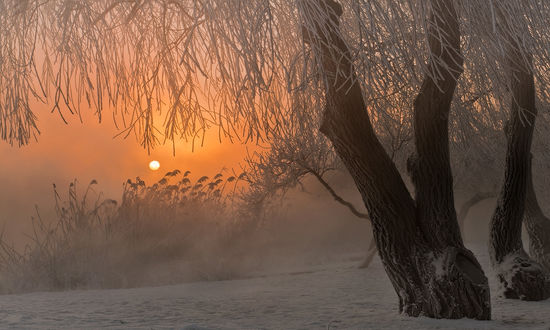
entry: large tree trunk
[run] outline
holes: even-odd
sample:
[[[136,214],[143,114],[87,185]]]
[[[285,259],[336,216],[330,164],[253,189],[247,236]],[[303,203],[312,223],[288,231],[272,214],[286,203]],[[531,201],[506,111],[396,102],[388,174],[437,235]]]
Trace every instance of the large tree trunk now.
[[[545,216],[539,205],[533,183],[532,168],[529,167],[528,171],[527,189],[525,207],[525,215],[524,219],[526,228],[529,236],[529,253],[532,258],[544,267],[546,272],[550,272],[550,219]]]
[[[430,47],[437,60],[434,64],[440,72],[447,72],[443,65],[457,68],[456,72],[444,74],[437,83],[428,76],[415,103],[417,154],[410,166],[417,189],[418,204],[412,198],[394,164],[375,135],[350,58],[350,52],[340,34],[338,17],[343,13],[340,5],[331,0],[303,0],[301,6],[304,22],[304,40],[310,44],[321,65],[326,78],[326,105],[321,130],[332,142],[336,151],[354,179],[372,220],[374,237],[382,262],[399,298],[399,310],[407,315],[440,318],[463,318],[490,319],[490,300],[487,279],[473,254],[463,246],[454,210],[447,135],[447,116],[461,66],[457,16],[451,0],[432,0],[435,13],[431,17],[430,29],[441,29],[430,35],[450,35],[453,53],[442,47],[434,37],[430,37]]]
[[[505,133],[507,140],[507,151],[504,183],[499,196],[496,209],[491,222],[490,243],[490,250],[491,262],[501,286],[502,295],[507,298],[529,300],[538,300],[547,299],[550,294],[550,283],[541,265],[531,259],[524,250],[521,235],[528,182],[531,170],[530,151],[535,120],[537,112],[535,105],[535,88],[533,74],[523,55],[520,42],[513,36],[509,36],[509,42],[507,48],[507,61],[510,69],[512,100],[510,115],[505,127]]]

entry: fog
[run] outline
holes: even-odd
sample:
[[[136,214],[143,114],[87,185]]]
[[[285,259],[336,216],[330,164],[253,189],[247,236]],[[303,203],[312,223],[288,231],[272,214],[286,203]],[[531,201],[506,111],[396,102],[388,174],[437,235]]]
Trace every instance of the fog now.
[[[0,185],[0,223],[4,228],[6,235],[21,249],[28,240],[25,236],[31,228],[31,216],[36,216],[35,205],[46,219],[53,217],[53,209],[54,197],[52,184],[56,184],[63,192],[75,178],[83,187],[95,179],[99,184],[95,190],[108,198],[118,200],[122,192],[122,184],[129,178],[140,177],[148,183],[159,180],[166,172],[174,169],[191,170],[195,176],[214,174],[225,166],[238,168],[244,154],[255,147],[229,142],[219,143],[213,131],[207,138],[208,146],[192,148],[191,142],[177,141],[174,156],[171,142],[161,145],[149,152],[141,147],[134,136],[117,136],[120,132],[110,119],[101,123],[90,113],[82,113],[82,120],[76,115],[64,115],[69,124],[65,124],[57,113],[49,113],[47,106],[41,105],[37,110],[41,132],[36,141],[26,146],[10,146],[7,142],[0,143]],[[161,162],[161,168],[154,173],[147,166],[149,161],[155,159]]]
[[[206,226],[206,232],[196,225],[184,228],[199,234],[191,238],[184,231],[176,233],[170,231],[172,227],[154,227],[159,231],[167,230],[151,239],[151,251],[138,253],[123,243],[99,247],[97,242],[86,243],[91,239],[78,235],[70,239],[85,245],[70,245],[76,248],[107,249],[113,263],[123,259],[144,258],[127,262],[121,279],[72,284],[67,287],[52,287],[37,280],[37,287],[24,287],[7,281],[2,284],[4,292],[57,289],[62,288],[123,287],[226,278],[238,278],[281,269],[299,269],[316,264],[353,257],[359,264],[366,253],[371,237],[370,226],[366,220],[355,217],[343,206],[335,202],[319,183],[312,178],[306,178],[303,185],[287,192],[284,198],[275,201],[266,217],[243,232],[230,228],[242,226],[241,219],[222,219],[225,223]],[[4,243],[10,245],[19,253],[28,252],[27,244],[33,245],[34,233],[31,219],[39,214],[41,220],[53,229],[59,226],[60,218],[55,209],[54,183],[62,200],[67,203],[69,184],[77,179],[77,193],[82,196],[91,180],[99,182],[93,186],[88,201],[92,205],[96,199],[113,199],[120,203],[124,181],[139,177],[151,186],[172,169],[191,170],[190,179],[197,180],[201,175],[213,176],[221,170],[227,178],[233,171],[240,171],[244,156],[256,150],[257,146],[223,141],[219,143],[215,134],[209,134],[206,146],[192,148],[190,142],[178,141],[175,156],[170,144],[160,146],[148,153],[137,142],[133,135],[127,138],[115,137],[118,131],[111,122],[99,123],[93,116],[85,117],[82,124],[77,116],[68,117],[69,125],[64,124],[57,114],[51,114],[44,110],[39,115],[41,130],[38,140],[25,147],[10,146],[6,143],[0,144],[0,166],[4,169],[0,176],[0,222],[4,228]],[[363,210],[360,197],[349,178],[333,176],[332,183],[341,195]],[[159,257],[164,253],[153,244],[160,236],[164,241],[181,240],[170,244],[170,249],[182,245],[175,251],[165,251],[166,258]],[[86,269],[99,273],[105,272],[107,263],[90,259]],[[161,170],[154,172],[148,169],[147,164],[152,158],[161,161]],[[70,273],[76,269],[59,268],[61,272]],[[145,224],[159,219],[142,219]],[[48,235],[44,232],[37,235],[43,238]]]
[[[207,280],[242,278],[264,273],[303,269],[328,262],[353,259],[359,265],[365,257],[372,237],[370,225],[367,220],[355,217],[346,207],[336,202],[314,177],[306,176],[301,185],[290,189],[282,199],[276,199],[258,223],[236,218],[209,219],[207,214],[195,217],[196,209],[192,208],[173,222],[194,220],[182,226],[179,231],[170,226],[152,225],[156,233],[149,238],[139,238],[142,249],[137,249],[123,239],[92,242],[78,235],[74,239],[81,240],[83,245],[69,245],[76,249],[100,249],[109,255],[112,263],[118,263],[117,270],[122,273],[113,279],[102,260],[89,259],[87,267],[77,270],[96,273],[94,281],[87,279],[67,287],[125,287]],[[4,240],[22,254],[28,244],[32,245],[33,231],[31,219],[39,214],[43,222],[55,229],[60,219],[56,213],[53,186],[54,182],[62,200],[67,201],[69,184],[76,179],[80,197],[90,181],[96,180],[88,201],[110,199],[121,202],[124,181],[139,177],[151,186],[172,169],[189,170],[192,182],[204,175],[212,177],[221,170],[226,179],[233,171],[240,171],[245,157],[259,147],[217,140],[215,134],[210,134],[205,147],[192,147],[189,142],[177,141],[175,156],[170,144],[162,145],[148,153],[137,142],[133,135],[127,138],[115,137],[118,132],[112,122],[98,123],[94,116],[85,117],[82,124],[77,116],[68,117],[69,125],[64,124],[57,115],[45,111],[40,114],[42,133],[36,142],[24,147],[10,146],[6,143],[0,144],[0,165],[4,170],[0,175],[0,221],[4,228]],[[464,241],[486,244],[489,233],[489,223],[495,204],[495,199],[489,199],[473,206],[468,215],[464,230]],[[336,172],[328,176],[328,180],[338,194],[364,212],[362,201],[349,176],[343,172]],[[4,283],[4,291],[56,289],[46,282],[39,287],[25,288]],[[161,170],[154,172],[148,169],[147,164],[152,158],[161,161]],[[457,211],[470,195],[457,193]],[[142,223],[131,222],[132,226],[158,222],[157,217],[150,219],[141,219]],[[76,270],[69,268],[64,270],[68,274]]]
[[[48,281],[48,273],[37,279],[21,278],[34,286],[26,286],[13,279],[3,280],[3,292],[76,288],[102,288],[158,285],[194,281],[246,278],[263,274],[307,270],[327,263],[352,260],[359,266],[366,256],[372,236],[369,220],[357,218],[344,206],[336,202],[315,178],[306,176],[301,184],[275,199],[260,219],[237,218],[235,214],[212,213],[201,206],[185,205],[177,219],[151,213],[137,213],[139,220],[126,216],[118,216],[118,222],[127,221],[120,227],[114,222],[113,236],[107,240],[101,237],[108,232],[100,226],[77,231],[71,236],[59,236],[60,244],[51,247],[53,252],[68,259],[57,263],[56,278]],[[42,221],[56,229],[60,220],[59,214],[55,212],[55,201],[52,183],[56,183],[62,206],[67,207],[69,183],[77,179],[77,192],[81,198],[89,182],[94,179],[98,181],[90,194],[87,207],[91,209],[95,200],[112,199],[121,202],[124,182],[129,178],[142,177],[150,187],[172,169],[191,170],[190,178],[193,182],[203,175],[211,176],[223,169],[225,179],[242,165],[243,157],[252,146],[225,143],[206,149],[197,148],[193,153],[183,147],[173,157],[170,146],[162,146],[150,155],[132,139],[113,138],[116,132],[114,126],[96,123],[64,125],[54,116],[45,119],[46,124],[38,143],[20,148],[1,145],[3,188],[0,192],[1,219],[5,229],[4,241],[11,244],[21,253],[27,244],[32,243],[33,231],[31,220],[38,208]],[[489,220],[494,209],[495,199],[489,199],[472,207],[465,224],[464,237],[466,242],[486,243],[489,233]],[[338,194],[364,212],[361,198],[349,176],[341,171],[328,176],[328,180]],[[157,172],[150,171],[146,166],[150,159],[158,159],[163,167]],[[469,196],[458,195],[457,210]],[[100,220],[108,223],[110,215]],[[79,220],[73,217],[69,220],[77,224]],[[74,259],[84,264],[75,266]],[[128,236],[128,231],[139,232]]]
[[[192,150],[191,144],[184,141],[178,142],[175,156],[170,144],[160,146],[148,154],[131,135],[127,138],[115,137],[118,132],[112,122],[100,123],[92,116],[85,117],[82,124],[77,116],[68,117],[69,125],[64,124],[57,115],[45,111],[39,115],[42,133],[36,142],[24,147],[10,146],[6,143],[0,144],[0,165],[4,170],[0,175],[0,221],[4,228],[4,239],[21,252],[32,241],[30,237],[33,230],[31,217],[37,217],[37,209],[44,223],[55,225],[59,220],[56,214],[53,187],[54,182],[62,199],[66,200],[69,183],[77,180],[79,193],[83,193],[88,183],[95,179],[98,183],[91,194],[94,198],[121,200],[124,181],[140,176],[149,186],[158,181],[168,171],[175,169],[192,171],[190,178],[196,180],[203,175],[212,176],[224,168],[226,177],[231,169],[241,170],[244,156],[259,147],[225,141],[219,143],[213,133],[209,138],[213,142],[202,148],[197,147]],[[356,217],[344,206],[336,202],[313,177],[306,177],[302,185],[287,192],[283,199],[277,200],[259,226],[244,236],[240,233],[229,246],[238,247],[239,253],[219,244],[217,233],[203,233],[192,245],[184,254],[186,261],[169,258],[152,263],[145,260],[134,285],[195,280],[203,279],[196,267],[208,269],[216,266],[211,260],[225,260],[224,266],[232,269],[221,277],[248,276],[254,273],[288,267],[293,268],[354,256],[359,264],[367,251],[372,235],[369,222]],[[485,242],[488,236],[489,220],[494,209],[495,199],[489,199],[474,206],[469,212],[464,231],[465,242]],[[346,173],[329,176],[329,181],[335,190],[359,209],[364,210],[360,196]],[[152,158],[161,161],[161,170],[154,172],[148,169],[147,164]],[[468,196],[457,195],[457,210]],[[201,261],[190,266],[184,262],[192,259]],[[127,251],[110,251],[123,257]],[[233,219],[231,223],[239,223],[239,219]],[[219,255],[224,250],[228,255]]]

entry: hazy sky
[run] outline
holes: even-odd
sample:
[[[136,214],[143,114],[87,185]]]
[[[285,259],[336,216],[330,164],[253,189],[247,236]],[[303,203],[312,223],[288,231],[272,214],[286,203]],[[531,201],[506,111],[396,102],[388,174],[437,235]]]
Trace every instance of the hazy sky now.
[[[30,218],[34,213],[34,205],[37,204],[46,216],[52,214],[53,202],[52,183],[56,183],[59,191],[65,194],[70,181],[77,179],[82,190],[94,178],[100,183],[95,190],[102,191],[110,198],[119,199],[123,181],[139,176],[148,183],[158,180],[168,171],[175,169],[191,170],[194,176],[204,175],[212,175],[224,167],[237,167],[247,150],[247,146],[226,142],[219,144],[216,133],[207,140],[204,148],[197,147],[191,153],[191,144],[180,141],[176,144],[176,155],[172,156],[172,145],[168,144],[157,148],[148,155],[131,134],[126,140],[121,137],[113,138],[118,133],[108,115],[101,124],[91,115],[87,115],[82,124],[77,116],[68,116],[69,125],[64,124],[57,114],[52,114],[46,108],[35,111],[39,117],[39,127],[41,131],[38,141],[21,148],[11,146],[5,142],[0,142],[0,224],[4,225],[8,235],[15,237],[28,228]],[[149,170],[148,164],[153,158],[160,162],[161,168],[156,172]]]

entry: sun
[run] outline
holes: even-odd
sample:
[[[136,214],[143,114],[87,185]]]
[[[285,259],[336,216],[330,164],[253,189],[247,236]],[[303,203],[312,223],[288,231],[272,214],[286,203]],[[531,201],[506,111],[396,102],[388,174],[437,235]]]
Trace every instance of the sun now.
[[[155,171],[159,169],[160,167],[160,163],[156,160],[154,160],[150,162],[149,165],[150,170]]]

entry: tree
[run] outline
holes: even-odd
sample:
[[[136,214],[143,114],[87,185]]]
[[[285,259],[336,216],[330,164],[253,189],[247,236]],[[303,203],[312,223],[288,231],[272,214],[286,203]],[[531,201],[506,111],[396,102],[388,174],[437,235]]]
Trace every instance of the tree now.
[[[469,138],[448,133],[452,99],[475,100],[472,112],[463,112],[452,120],[470,123],[470,134],[481,134],[484,127],[495,126],[493,118],[509,93],[502,72],[508,72],[509,64],[503,60],[502,45],[509,43],[502,34],[492,32],[495,25],[493,2],[484,0],[459,2],[453,0],[403,1],[392,0],[342,1],[343,7],[332,0],[274,1],[161,0],[77,2],[69,0],[49,1],[24,1],[8,0],[0,2],[0,24],[9,28],[0,31],[0,97],[2,101],[0,134],[5,140],[25,143],[37,132],[31,109],[33,98],[51,104],[51,109],[61,115],[92,107],[100,119],[107,108],[127,135],[134,133],[146,149],[155,146],[160,132],[167,141],[181,137],[195,141],[210,127],[218,127],[220,136],[265,142],[306,121],[326,135],[353,178],[373,222],[373,229],[380,255],[400,301],[400,310],[407,314],[435,317],[488,319],[490,315],[489,288],[481,267],[471,252],[464,248],[454,208],[453,178],[450,163],[449,139]],[[375,125],[376,117],[412,108],[415,154],[408,163],[415,194],[413,198],[396,166],[376,135],[385,128]],[[544,68],[549,58],[549,3],[535,0],[518,2],[511,0],[502,2],[517,4],[528,24],[525,49],[518,49],[521,56],[532,54],[534,63],[531,69],[537,82],[548,83]],[[538,91],[538,98],[548,103],[548,91]]]
[[[332,142],[336,151],[354,179],[369,211],[380,256],[400,300],[400,310],[409,315],[454,318],[468,317],[482,319],[490,318],[489,290],[486,277],[473,254],[463,246],[455,214],[449,156],[448,129],[447,117],[458,77],[462,70],[458,18],[453,3],[446,1],[432,1],[432,11],[428,25],[432,73],[426,76],[415,102],[415,127],[416,157],[410,159],[409,168],[416,191],[416,201],[412,199],[395,166],[374,134],[360,87],[356,80],[355,69],[350,61],[350,51],[341,36],[338,23],[343,9],[334,1],[320,1],[315,4],[304,3],[304,37],[312,46],[322,66],[326,81],[326,105],[321,130]],[[448,296],[454,297],[456,301],[449,301]]]
[[[541,136],[548,136],[550,126],[548,112],[548,105],[538,102],[537,107],[539,110],[535,128],[533,144],[531,154],[536,156],[531,158],[531,162],[528,175],[525,208],[524,225],[527,231],[529,238],[529,255],[550,273],[550,220],[545,214],[549,209],[544,207],[548,203],[539,204],[539,200],[546,201],[550,198],[548,191],[543,187],[546,187],[549,176],[544,174],[548,170],[550,162],[546,151],[549,147],[547,139],[541,139]]]
[[[524,26],[512,21],[512,15],[517,15],[513,6],[506,7],[497,6],[498,25],[508,42],[505,46],[505,58],[509,64],[510,89],[512,94],[510,117],[506,123],[504,129],[507,140],[506,162],[504,184],[501,190],[491,224],[490,246],[491,260],[503,289],[503,295],[508,298],[531,300],[540,300],[550,298],[550,278],[542,266],[530,258],[523,248],[521,237],[521,228],[526,206],[526,193],[531,204],[527,214],[529,218],[535,210],[534,205],[536,201],[532,187],[531,160],[531,145],[534,128],[534,123],[537,115],[535,82],[532,68],[532,56],[529,50],[525,48],[520,32]]]
[[[527,182],[527,189],[525,197],[525,215],[524,219],[526,228],[530,238],[529,251],[530,256],[544,268],[546,272],[550,272],[550,220],[544,213],[538,203],[533,181],[532,164],[529,164]]]

